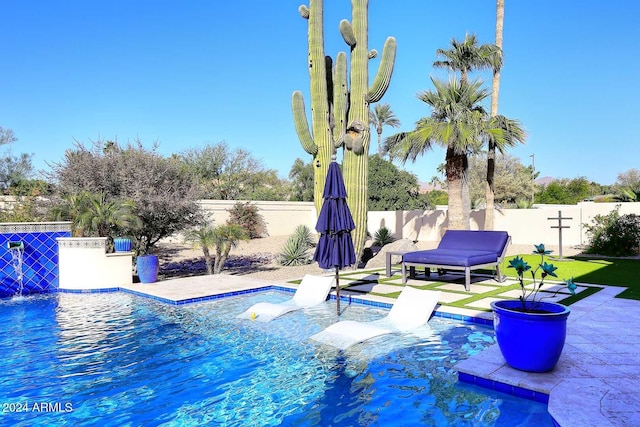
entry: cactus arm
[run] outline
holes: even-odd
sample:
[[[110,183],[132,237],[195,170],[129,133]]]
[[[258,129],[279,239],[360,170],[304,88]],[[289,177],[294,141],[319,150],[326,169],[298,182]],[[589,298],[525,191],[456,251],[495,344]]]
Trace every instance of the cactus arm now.
[[[309,8],[305,5],[300,5],[298,9],[299,13],[301,16],[303,18],[308,20],[310,15],[310,13]]]
[[[376,49],[373,49],[369,51],[368,57],[369,59],[373,59],[377,57],[378,53]]]
[[[353,48],[354,48],[357,42],[351,23],[348,20],[344,19],[340,21],[339,28],[341,34],[346,44]]]
[[[371,86],[367,95],[367,99],[369,103],[374,103],[379,101],[383,96],[389,85],[394,66],[396,51],[396,43],[395,38],[389,37],[385,42],[382,55],[377,74]]]
[[[346,131],[347,123],[348,98],[347,75],[347,58],[345,52],[339,52],[336,58],[336,63],[333,69],[333,92],[334,114],[334,121],[335,125],[333,132],[334,148],[339,148],[343,142],[343,137]]]
[[[295,91],[292,96],[292,107],[296,132],[303,148],[308,154],[315,155],[318,151],[318,147],[314,142],[309,129],[305,109],[303,96],[300,91]]]

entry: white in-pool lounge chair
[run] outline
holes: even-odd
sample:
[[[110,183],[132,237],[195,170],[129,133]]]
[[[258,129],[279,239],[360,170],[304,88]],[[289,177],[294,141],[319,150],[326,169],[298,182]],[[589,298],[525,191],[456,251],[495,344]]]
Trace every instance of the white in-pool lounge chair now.
[[[331,289],[335,284],[335,276],[326,277],[307,274],[303,279],[292,298],[280,303],[266,303],[268,302],[257,303],[244,312],[238,315],[237,318],[251,319],[266,322],[270,321],[289,312],[317,305],[325,302]]]
[[[381,335],[410,331],[426,324],[437,304],[441,295],[441,291],[421,290],[405,286],[387,316],[371,322],[345,321],[337,322],[311,337],[314,340],[344,350],[356,344]]]

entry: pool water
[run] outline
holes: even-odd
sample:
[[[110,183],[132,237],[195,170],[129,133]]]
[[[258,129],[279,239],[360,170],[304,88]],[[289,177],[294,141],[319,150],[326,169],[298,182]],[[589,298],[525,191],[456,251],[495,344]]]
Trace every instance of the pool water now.
[[[315,425],[356,426],[422,425],[429,426],[530,426],[553,425],[545,405],[458,382],[453,365],[494,343],[494,332],[488,327],[436,318],[414,333],[382,336],[342,352],[306,339],[336,321],[335,302],[288,314],[267,324],[234,318],[255,302],[276,302],[291,298],[290,294],[271,291],[189,305],[173,306],[122,293],[100,294],[61,294],[0,301],[0,321],[2,325],[0,369],[0,425],[34,426],[149,425],[176,426],[204,425],[223,426]],[[386,315],[385,310],[352,305],[345,308],[340,320],[372,320]]]

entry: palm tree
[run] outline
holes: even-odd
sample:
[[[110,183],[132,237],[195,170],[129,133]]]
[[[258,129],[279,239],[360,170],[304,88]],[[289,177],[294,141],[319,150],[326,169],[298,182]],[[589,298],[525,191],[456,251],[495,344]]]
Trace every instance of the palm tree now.
[[[493,230],[494,225],[495,189],[494,185],[495,171],[495,159],[496,147],[493,141],[488,141],[487,172],[485,194],[486,202],[484,230]],[[494,66],[493,71],[491,105],[491,117],[496,117],[498,114],[498,102],[500,82],[500,75],[502,64],[498,66]],[[496,5],[496,47],[502,53],[503,37],[504,7],[504,0],[497,0]]]
[[[107,201],[105,195],[101,193],[80,192],[64,196],[61,204],[54,207],[51,212],[57,220],[72,220],[73,237],[93,236],[113,238],[114,232],[124,229],[137,229],[140,225],[140,220],[135,214],[135,204],[129,200],[123,201],[117,200]]]
[[[382,158],[382,142],[381,137],[384,126],[390,126],[396,128],[400,126],[400,121],[391,110],[390,105],[386,103],[376,104],[373,111],[369,111],[369,119],[370,125],[374,125],[378,136],[378,155]]]
[[[434,67],[439,68],[444,68],[456,72],[460,72],[460,79],[462,83],[467,83],[469,73],[474,70],[489,69],[499,69],[502,65],[502,51],[495,45],[489,44],[479,45],[475,34],[466,34],[463,41],[451,39],[451,50],[437,49],[436,56],[443,58],[434,62]],[[465,179],[463,186],[464,215],[468,218],[471,207],[468,185]]]
[[[247,229],[237,224],[226,224],[216,227],[213,231],[213,241],[215,246],[216,256],[216,260],[214,268],[214,274],[220,274],[221,271],[228,257],[229,253],[232,248],[236,247],[240,240],[249,240]]]
[[[185,234],[184,238],[185,242],[191,243],[195,249],[200,248],[203,250],[207,272],[209,275],[213,274],[213,262],[210,251],[210,248],[215,245],[216,241],[213,227],[209,225],[204,225],[202,227],[190,230]]]
[[[482,87],[482,81],[462,82],[452,78],[447,82],[431,78],[436,90],[419,93],[418,98],[429,105],[432,110],[431,116],[418,120],[415,130],[394,135],[385,140],[385,147],[392,157],[401,159],[404,163],[409,159],[414,161],[435,143],[446,147],[445,171],[448,187],[449,227],[453,229],[469,229],[468,216],[464,215],[463,196],[463,181],[466,177],[468,166],[468,153],[476,149],[482,136],[489,135],[499,139],[502,131],[489,128],[488,115],[480,103],[490,95]]]
[[[475,34],[466,34],[465,39],[461,42],[452,38],[451,43],[452,47],[448,50],[440,49],[436,50],[436,55],[444,59],[433,62],[434,67],[439,68],[444,68],[452,71],[461,73],[461,82],[466,83],[468,80],[468,74],[475,69],[499,69],[502,65],[502,55],[501,50],[495,45],[490,44],[478,45],[477,39]]]
[[[135,203],[129,200],[123,201],[118,201],[114,200],[108,201],[103,193],[92,194],[89,199],[89,204],[86,210],[81,214],[78,222],[82,229],[87,230],[92,234],[96,234],[100,237],[108,237],[113,238],[112,234],[118,229],[134,229],[138,228],[140,224],[140,220],[135,214]]]

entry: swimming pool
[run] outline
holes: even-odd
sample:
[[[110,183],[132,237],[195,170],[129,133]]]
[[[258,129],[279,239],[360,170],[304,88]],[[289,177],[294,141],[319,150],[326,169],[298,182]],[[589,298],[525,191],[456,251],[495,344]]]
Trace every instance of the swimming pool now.
[[[456,382],[455,363],[495,342],[491,328],[435,318],[419,333],[380,337],[341,353],[305,339],[336,321],[335,304],[292,313],[267,324],[236,319],[235,315],[259,301],[279,302],[291,295],[272,291],[189,305],[173,306],[122,293],[102,294],[61,294],[0,301],[0,322],[4,330],[0,337],[0,397],[2,425],[159,425],[168,426],[213,425],[227,426],[308,425],[420,425],[527,426],[552,425],[545,405]],[[387,311],[351,305],[345,310],[340,320],[369,320],[383,316]]]

